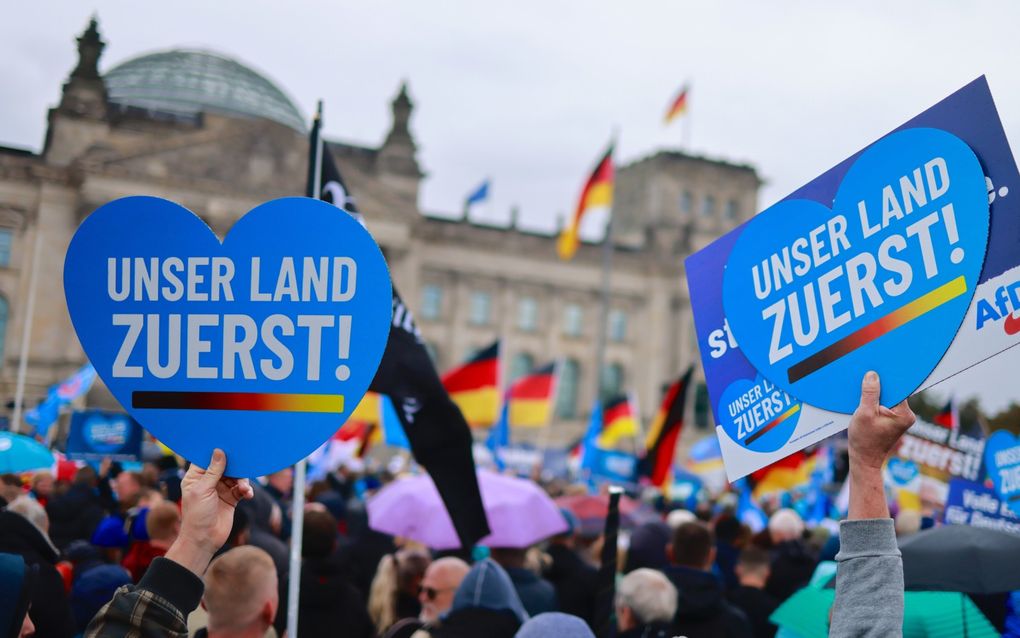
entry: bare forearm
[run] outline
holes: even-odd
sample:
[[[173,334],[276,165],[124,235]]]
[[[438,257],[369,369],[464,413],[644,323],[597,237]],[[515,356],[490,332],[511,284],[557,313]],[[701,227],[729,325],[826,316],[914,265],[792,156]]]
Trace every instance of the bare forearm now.
[[[881,469],[858,462],[851,458],[849,478],[850,483],[848,516],[849,520],[888,518],[890,515],[886,499]]]

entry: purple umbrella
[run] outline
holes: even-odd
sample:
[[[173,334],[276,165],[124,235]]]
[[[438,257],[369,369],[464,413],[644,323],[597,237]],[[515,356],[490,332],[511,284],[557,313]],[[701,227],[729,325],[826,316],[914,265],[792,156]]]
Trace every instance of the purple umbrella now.
[[[481,471],[477,474],[482,498],[492,533],[479,541],[480,546],[524,548],[567,530],[569,526],[557,507],[545,492],[532,481]],[[378,492],[367,504],[369,525],[373,530],[414,540],[436,550],[459,549],[460,542],[432,479],[427,474],[395,481]]]

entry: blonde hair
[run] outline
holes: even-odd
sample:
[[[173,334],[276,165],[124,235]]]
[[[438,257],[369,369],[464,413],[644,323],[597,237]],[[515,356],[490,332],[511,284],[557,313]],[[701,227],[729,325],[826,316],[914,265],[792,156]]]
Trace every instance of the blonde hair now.
[[[176,504],[169,502],[162,502],[151,507],[146,514],[145,523],[146,530],[151,540],[172,541],[176,538],[181,517]]]
[[[416,578],[422,577],[430,561],[428,555],[416,550],[404,549],[384,556],[380,561],[371,585],[368,603],[368,611],[378,633],[382,633],[397,621],[396,612],[397,598],[400,591],[407,588]]]
[[[212,561],[205,575],[205,590],[203,601],[209,615],[208,627],[211,632],[224,631],[241,631],[256,622],[266,602],[272,600],[274,608],[278,603],[277,574],[273,561],[267,552],[254,546],[240,546],[226,552]]]

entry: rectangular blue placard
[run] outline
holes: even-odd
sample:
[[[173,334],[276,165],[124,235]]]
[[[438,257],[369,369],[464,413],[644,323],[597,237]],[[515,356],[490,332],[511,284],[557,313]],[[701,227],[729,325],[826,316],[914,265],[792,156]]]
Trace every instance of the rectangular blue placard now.
[[[981,483],[964,479],[952,479],[949,483],[949,488],[943,520],[944,524],[956,524],[990,528],[1020,534],[1020,518],[1004,503],[1000,500],[994,489],[987,487]]]
[[[66,451],[67,458],[71,460],[97,462],[106,458],[122,462],[141,460],[141,452],[143,433],[141,426],[126,413],[93,409],[74,411],[71,420]]]

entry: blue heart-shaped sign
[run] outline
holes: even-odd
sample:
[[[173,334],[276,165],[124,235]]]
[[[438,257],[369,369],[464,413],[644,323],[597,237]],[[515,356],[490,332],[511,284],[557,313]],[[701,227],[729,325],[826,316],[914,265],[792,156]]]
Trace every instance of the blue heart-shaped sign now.
[[[881,404],[893,405],[912,394],[935,367],[954,338],[970,304],[984,260],[989,228],[989,208],[982,167],[971,149],[962,140],[942,130],[921,128],[899,131],[875,143],[857,158],[840,185],[832,209],[808,200],[784,200],[747,222],[735,244],[724,273],[723,302],[730,328],[748,360],[770,381],[811,406],[850,414],[858,404],[861,378],[870,369],[881,375]]]
[[[134,418],[171,449],[204,467],[216,446],[227,452],[229,476],[258,476],[286,467],[309,454],[341,426],[368,389],[385,349],[391,322],[392,294],[388,269],[379,247],[361,224],[333,205],[306,198],[283,198],[259,205],[237,221],[222,243],[201,219],[175,203],[153,197],[128,197],[105,204],[85,219],[70,242],[64,266],[65,294],[72,322],[86,354],[113,395]]]
[[[887,466],[888,473],[895,484],[902,487],[908,485],[919,476],[920,470],[916,463],[910,460],[894,457],[889,459]]]
[[[987,474],[1001,500],[1016,514],[1020,516],[1020,440],[1010,432],[1000,430],[993,433],[986,442],[984,455]]]
[[[715,413],[724,432],[735,442],[753,451],[761,453],[774,452],[783,446],[792,436],[801,415],[801,403],[759,374],[754,380],[739,379],[730,384],[723,392]]]

